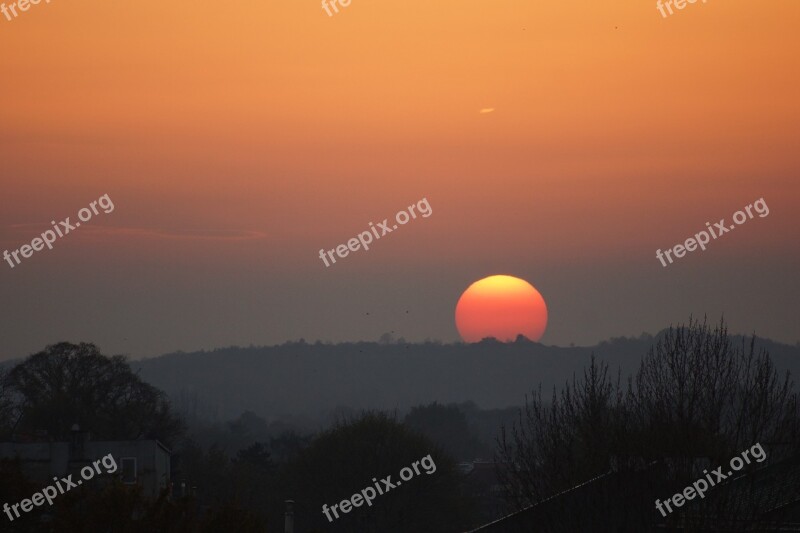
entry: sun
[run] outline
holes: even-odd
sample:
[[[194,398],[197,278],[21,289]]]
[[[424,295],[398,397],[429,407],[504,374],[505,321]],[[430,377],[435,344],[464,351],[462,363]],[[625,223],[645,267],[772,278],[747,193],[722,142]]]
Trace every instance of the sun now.
[[[493,275],[474,282],[462,294],[456,306],[455,315],[456,327],[465,342],[478,342],[487,337],[493,337],[500,341],[507,342],[515,340],[520,334],[534,341],[540,340],[546,328],[548,316],[547,306],[541,294],[529,283],[522,279],[507,275]]]

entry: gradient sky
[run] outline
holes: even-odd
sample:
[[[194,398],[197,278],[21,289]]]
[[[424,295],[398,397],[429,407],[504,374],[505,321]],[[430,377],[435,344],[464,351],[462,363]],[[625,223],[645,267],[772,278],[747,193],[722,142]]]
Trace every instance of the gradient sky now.
[[[800,4],[795,0],[708,0],[663,19],[652,1],[600,1],[356,0],[330,18],[317,0],[159,3],[54,0],[36,5],[10,22],[0,15],[0,251],[16,249],[107,192],[116,206],[13,269],[0,262],[0,359],[25,356],[59,340],[96,342],[104,351],[139,357],[231,345],[272,344],[291,340],[374,340],[389,330],[409,340],[458,338],[452,314],[461,292],[478,279],[495,273],[524,277],[544,295],[550,314],[543,344],[591,344],[608,337],[654,332],[691,315],[725,316],[731,329],[793,343],[798,341],[800,209]],[[415,221],[326,269],[318,255],[425,197],[434,215]],[[763,196],[770,211],[664,269],[654,256]]]

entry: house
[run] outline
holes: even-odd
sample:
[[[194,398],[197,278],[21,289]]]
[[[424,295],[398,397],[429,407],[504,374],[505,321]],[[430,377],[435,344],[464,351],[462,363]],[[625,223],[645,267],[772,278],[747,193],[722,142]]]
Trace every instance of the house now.
[[[112,473],[107,473],[110,469],[101,463],[99,467],[103,473],[96,477],[97,484],[117,477],[124,484],[141,486],[146,497],[157,497],[162,490],[170,486],[170,469],[171,453],[163,444],[156,440],[104,441],[91,441],[88,432],[83,432],[75,425],[72,434],[72,439],[68,442],[0,442],[0,459],[18,459],[23,473],[33,482],[40,483],[44,486],[52,483],[53,477],[65,477],[71,474],[75,480],[81,479],[81,469],[109,455],[113,458],[118,468]]]

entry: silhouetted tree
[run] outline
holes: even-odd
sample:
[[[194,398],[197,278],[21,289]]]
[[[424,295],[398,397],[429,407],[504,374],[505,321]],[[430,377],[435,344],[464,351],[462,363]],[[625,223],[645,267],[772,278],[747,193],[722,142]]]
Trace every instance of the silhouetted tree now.
[[[283,475],[286,498],[297,501],[296,522],[302,531],[312,529],[330,532],[434,532],[463,531],[471,522],[471,505],[466,497],[453,461],[442,453],[426,438],[410,430],[388,415],[369,412],[357,419],[338,423],[335,427],[318,435],[309,447],[301,452],[287,467]],[[430,455],[437,470],[429,475],[422,468],[419,474],[375,498],[370,506],[363,504],[347,514],[340,512],[339,518],[330,523],[322,513],[322,504],[337,504],[368,487],[374,488],[376,481],[391,475],[391,483],[399,481],[400,470]]]
[[[172,414],[166,395],[154,387],[144,382],[132,372],[124,356],[104,357],[93,344],[59,343],[27,358],[8,373],[3,382],[11,398],[15,432],[29,432],[45,429],[51,438],[68,439],[73,424],[77,424],[98,439],[123,439],[154,438],[169,444],[184,430],[181,421]]]
[[[799,444],[797,398],[789,373],[779,375],[767,351],[755,351],[755,338],[736,347],[731,342],[724,322],[712,329],[705,322],[690,321],[686,327],[672,328],[656,342],[643,362],[630,388],[628,405],[633,418],[631,431],[636,432],[630,452],[647,457],[706,457],[717,463],[723,462],[757,442],[770,446],[772,460],[796,452]]]
[[[0,368],[0,435],[7,435],[11,433],[16,418],[15,413],[14,403],[12,399],[12,394],[7,379],[8,370]]]
[[[549,405],[543,398],[541,389],[533,393],[510,428],[502,427],[499,442],[498,460],[504,467],[499,473],[508,490],[508,496],[515,507],[520,508],[572,487],[607,471],[611,455],[620,443],[620,432],[625,420],[625,406],[618,382],[611,382],[606,364],[598,363],[593,356],[590,365],[584,372],[582,381],[573,376],[572,384],[567,383],[559,395],[554,391]]]
[[[413,407],[404,420],[404,424],[410,428],[426,436],[457,460],[464,461],[470,461],[480,457],[485,457],[489,455],[470,428],[465,415],[456,405],[445,406],[435,402],[429,405]]]
[[[242,439],[256,439],[263,438],[269,433],[268,426],[265,420],[251,411],[245,411],[236,419],[228,423],[229,431]]]
[[[270,448],[272,456],[278,461],[282,463],[287,462],[294,458],[304,449],[308,447],[312,439],[311,435],[302,436],[292,431],[288,431],[281,434],[276,437],[270,437]]]
[[[715,328],[690,319],[688,325],[671,328],[661,336],[641,363],[639,371],[626,388],[608,378],[608,367],[593,358],[581,381],[574,379],[546,405],[540,390],[527,401],[516,422],[502,429],[498,444],[498,460],[503,466],[498,474],[506,485],[510,502],[518,508],[544,501],[549,497],[610,472],[649,471],[656,462],[667,469],[658,483],[665,499],[702,475],[702,470],[713,465],[727,465],[731,458],[759,443],[766,447],[771,462],[797,454],[800,447],[800,416],[798,397],[788,374],[780,376],[766,351],[755,352],[755,338],[739,347],[731,344],[724,322]],[[737,498],[719,498],[692,509],[692,514],[727,518],[745,525],[770,507],[756,487],[747,488],[742,482],[737,489]],[[596,493],[580,509],[585,515],[608,516],[608,509],[591,507],[602,498]],[[559,524],[549,524],[547,531],[571,530],[576,526],[563,519]],[[674,524],[686,517],[687,508],[671,515],[667,522]],[[650,484],[639,488],[642,493],[658,488]]]
[[[234,482],[234,498],[245,507],[257,510],[266,506],[269,500],[275,496],[277,488],[276,478],[277,466],[272,460],[268,447],[264,443],[256,442],[251,446],[238,452],[236,456],[232,461],[232,474]]]

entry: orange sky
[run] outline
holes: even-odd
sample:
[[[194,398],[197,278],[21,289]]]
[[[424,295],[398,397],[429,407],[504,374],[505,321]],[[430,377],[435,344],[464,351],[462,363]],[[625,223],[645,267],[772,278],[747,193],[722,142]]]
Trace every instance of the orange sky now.
[[[795,279],[800,205],[800,64],[800,4],[794,0],[708,0],[663,19],[652,2],[416,1],[355,1],[330,18],[316,0],[158,3],[55,0],[34,6],[10,22],[0,15],[0,181],[0,246],[14,249],[36,236],[28,227],[68,216],[106,192],[113,198],[118,210],[93,222],[95,227],[14,269],[0,270],[0,297],[26,303],[52,283],[52,303],[3,311],[1,318],[21,331],[2,342],[0,357],[24,354],[63,337],[95,341],[137,355],[220,345],[281,342],[289,338],[373,339],[397,324],[393,310],[375,324],[363,324],[364,309],[398,299],[405,307],[417,305],[419,320],[400,324],[408,338],[456,338],[451,309],[462,290],[476,279],[499,272],[523,276],[541,291],[551,308],[551,329],[542,342],[585,342],[661,328],[694,312],[726,312],[734,326],[791,342],[800,336],[788,314],[800,291]],[[763,196],[772,212],[704,252],[662,271],[654,255]],[[379,246],[325,270],[316,255],[426,196],[435,214],[404,228]],[[745,279],[754,284],[746,293],[763,304],[728,299]],[[77,306],[58,330],[43,326]],[[622,303],[613,300],[614,291],[633,295]],[[654,288],[648,296],[625,283]],[[221,309],[232,318],[222,324],[215,321]],[[434,302],[427,287],[442,287]]]

